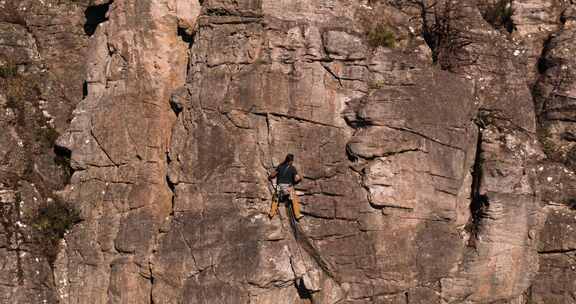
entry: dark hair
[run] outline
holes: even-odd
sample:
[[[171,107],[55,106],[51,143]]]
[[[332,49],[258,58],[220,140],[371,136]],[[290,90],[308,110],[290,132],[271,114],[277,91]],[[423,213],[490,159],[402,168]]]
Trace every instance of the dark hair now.
[[[294,155],[290,153],[288,155],[287,153],[285,160],[281,163],[283,164],[287,164],[293,161],[294,159]]]

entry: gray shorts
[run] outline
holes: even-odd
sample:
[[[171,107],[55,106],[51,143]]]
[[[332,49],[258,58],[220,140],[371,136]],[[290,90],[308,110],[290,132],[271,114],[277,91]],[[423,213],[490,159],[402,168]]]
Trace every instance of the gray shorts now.
[[[290,184],[278,184],[278,190],[279,194],[285,196],[289,196],[292,189],[292,185]]]

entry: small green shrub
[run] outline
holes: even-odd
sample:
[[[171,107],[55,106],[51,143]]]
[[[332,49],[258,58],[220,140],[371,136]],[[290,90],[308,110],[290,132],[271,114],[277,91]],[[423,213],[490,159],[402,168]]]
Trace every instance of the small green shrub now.
[[[492,5],[486,8],[483,14],[484,19],[491,24],[496,28],[503,28],[510,32],[514,31],[515,27],[512,19],[513,13],[512,5],[511,0],[499,0]]]
[[[58,199],[39,208],[36,215],[31,221],[31,225],[37,232],[39,238],[38,242],[42,253],[47,256],[48,260],[52,263],[55,261],[58,251],[58,243],[63,238],[65,233],[81,220],[79,211],[73,206]]]
[[[27,80],[21,77],[8,77],[10,78],[5,78],[3,82],[4,82],[5,92],[8,98],[12,98],[16,100],[22,100],[28,97],[30,89],[29,85],[31,85]]]
[[[375,81],[370,81],[368,84],[369,89],[375,90],[380,89],[385,86],[385,81],[383,80],[373,80]]]
[[[542,147],[546,155],[550,156],[549,157],[555,153],[556,147],[556,146],[553,140],[545,137],[544,136],[541,140]]]
[[[558,154],[559,150],[554,140],[554,135],[549,128],[545,127],[542,127],[539,131],[539,138],[543,151],[549,159],[554,159],[552,160],[558,159]]]
[[[52,148],[53,147],[56,140],[60,135],[54,128],[48,125],[45,126],[40,128],[35,135],[36,135],[36,138],[37,142],[42,144],[46,147],[48,148]]]
[[[390,30],[387,26],[382,23],[380,23],[370,29],[367,34],[367,41],[370,46],[374,48],[381,46],[391,48],[395,48],[396,40],[394,32]]]
[[[0,66],[0,77],[5,79],[15,77],[17,74],[17,66],[12,64],[7,64],[3,66]]]
[[[35,76],[30,76],[16,75],[15,77],[7,78],[0,78],[0,87],[4,88],[7,99],[7,107],[13,109],[17,117],[17,124],[22,127],[30,128],[32,127],[25,122],[31,119],[37,115],[31,113],[29,109],[31,105],[30,101],[38,100],[37,99],[40,92],[40,86],[42,79]]]
[[[15,111],[19,111],[21,107],[20,108],[20,103],[17,102],[15,98],[11,98],[11,96],[9,96],[6,103],[6,107],[11,109]]]
[[[18,125],[23,127],[25,126],[26,110],[25,101],[29,95],[26,86],[25,81],[20,77],[11,77],[13,78],[4,79],[3,82],[0,78],[0,85],[4,86],[7,98],[7,102],[6,106],[14,111],[17,117],[17,121]]]
[[[254,64],[259,65],[264,65],[268,63],[269,62],[265,61],[267,60],[261,57],[258,57],[254,62]]]

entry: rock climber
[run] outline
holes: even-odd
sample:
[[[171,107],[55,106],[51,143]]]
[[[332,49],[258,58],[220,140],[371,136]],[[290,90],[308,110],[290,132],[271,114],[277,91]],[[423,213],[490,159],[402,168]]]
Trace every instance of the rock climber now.
[[[277,190],[273,197],[272,204],[268,217],[272,218],[276,215],[279,202],[291,202],[294,213],[294,217],[298,220],[302,217],[300,210],[300,202],[293,186],[302,180],[293,164],[294,160],[294,154],[287,154],[285,159],[275,170],[269,177],[269,180],[276,178]]]

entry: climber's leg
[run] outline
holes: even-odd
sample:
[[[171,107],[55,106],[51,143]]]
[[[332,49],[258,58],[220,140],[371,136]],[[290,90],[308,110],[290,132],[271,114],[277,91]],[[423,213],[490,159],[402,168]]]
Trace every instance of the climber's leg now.
[[[278,210],[278,199],[276,194],[274,194],[272,198],[271,208],[269,212],[269,218],[272,219],[276,214]]]
[[[294,189],[292,189],[290,194],[295,218],[298,219],[302,218],[301,211],[300,201],[299,198]]]

